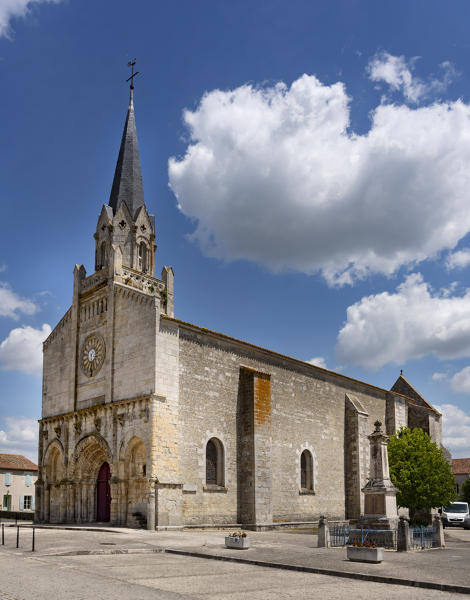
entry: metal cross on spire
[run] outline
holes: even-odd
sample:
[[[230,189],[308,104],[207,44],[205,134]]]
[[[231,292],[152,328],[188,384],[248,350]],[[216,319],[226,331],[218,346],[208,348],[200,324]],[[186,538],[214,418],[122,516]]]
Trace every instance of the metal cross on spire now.
[[[134,77],[138,75],[140,73],[138,72],[134,72],[134,67],[136,63],[136,59],[134,58],[133,60],[128,62],[128,66],[131,67],[132,71],[131,72],[131,76],[125,81],[127,82],[131,81],[130,88],[132,91],[134,88]]]

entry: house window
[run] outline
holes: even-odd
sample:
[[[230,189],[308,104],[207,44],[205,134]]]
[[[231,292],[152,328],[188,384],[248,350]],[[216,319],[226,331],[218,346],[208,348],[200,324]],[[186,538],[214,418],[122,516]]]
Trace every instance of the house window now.
[[[32,508],[32,496],[30,495],[25,495],[24,498],[23,506],[24,510],[31,510]]]
[[[312,455],[308,450],[304,450],[301,455],[300,464],[300,486],[302,490],[313,490],[313,459]]]
[[[25,474],[25,485],[26,487],[30,487],[32,484],[32,475],[30,474]]]
[[[12,474],[7,472],[5,475],[4,482],[6,486],[10,486],[12,483]]]
[[[5,494],[3,497],[3,510],[11,510],[11,495],[9,494]]]
[[[223,447],[220,441],[215,438],[213,438],[207,442],[206,449],[206,485],[224,486],[224,466]]]

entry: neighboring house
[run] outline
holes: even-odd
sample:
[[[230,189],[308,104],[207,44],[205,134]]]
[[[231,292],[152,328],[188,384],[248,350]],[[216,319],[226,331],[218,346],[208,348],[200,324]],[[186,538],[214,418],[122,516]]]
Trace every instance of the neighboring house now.
[[[37,465],[22,455],[16,454],[0,454],[0,489],[1,509],[5,511],[26,511],[35,509],[35,484],[38,474],[38,469]]]
[[[470,458],[459,458],[457,459],[452,459],[452,471],[456,481],[456,491],[460,494],[463,483],[470,477]]]

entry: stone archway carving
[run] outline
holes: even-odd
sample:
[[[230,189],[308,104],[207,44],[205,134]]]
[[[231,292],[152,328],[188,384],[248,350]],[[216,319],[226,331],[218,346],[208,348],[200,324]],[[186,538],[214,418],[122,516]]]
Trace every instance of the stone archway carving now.
[[[112,466],[112,454],[108,444],[102,436],[96,433],[92,433],[84,436],[77,443],[74,450],[72,464],[70,470],[71,482],[73,486],[73,491],[71,501],[73,503],[75,520],[81,522],[88,522],[96,520],[97,500],[96,495],[98,474],[103,464],[107,463]]]
[[[125,447],[121,447],[121,453],[120,457],[123,463],[124,482],[124,488],[122,496],[123,502],[121,509],[123,519],[128,526],[133,526],[140,527],[145,526],[147,518],[149,484],[147,474],[147,450],[144,441],[138,436],[134,435],[127,443]]]
[[[106,461],[112,464],[112,454],[109,445],[102,436],[95,433],[91,433],[81,438],[76,445],[73,454],[72,476],[76,479],[91,478],[95,477],[102,463]]]
[[[56,523],[63,522],[66,517],[66,500],[64,496],[65,487],[64,482],[66,474],[64,449],[61,442],[55,438],[48,446],[44,454],[42,465],[43,482],[42,507],[43,517],[46,522]]]

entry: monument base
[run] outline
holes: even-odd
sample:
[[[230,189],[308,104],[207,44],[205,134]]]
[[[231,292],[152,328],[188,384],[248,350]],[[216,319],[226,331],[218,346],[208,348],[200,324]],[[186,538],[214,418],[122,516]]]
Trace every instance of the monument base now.
[[[373,515],[364,515],[360,517],[357,523],[357,528],[369,529],[382,530],[393,530],[397,529],[398,525],[398,517],[392,517]]]

